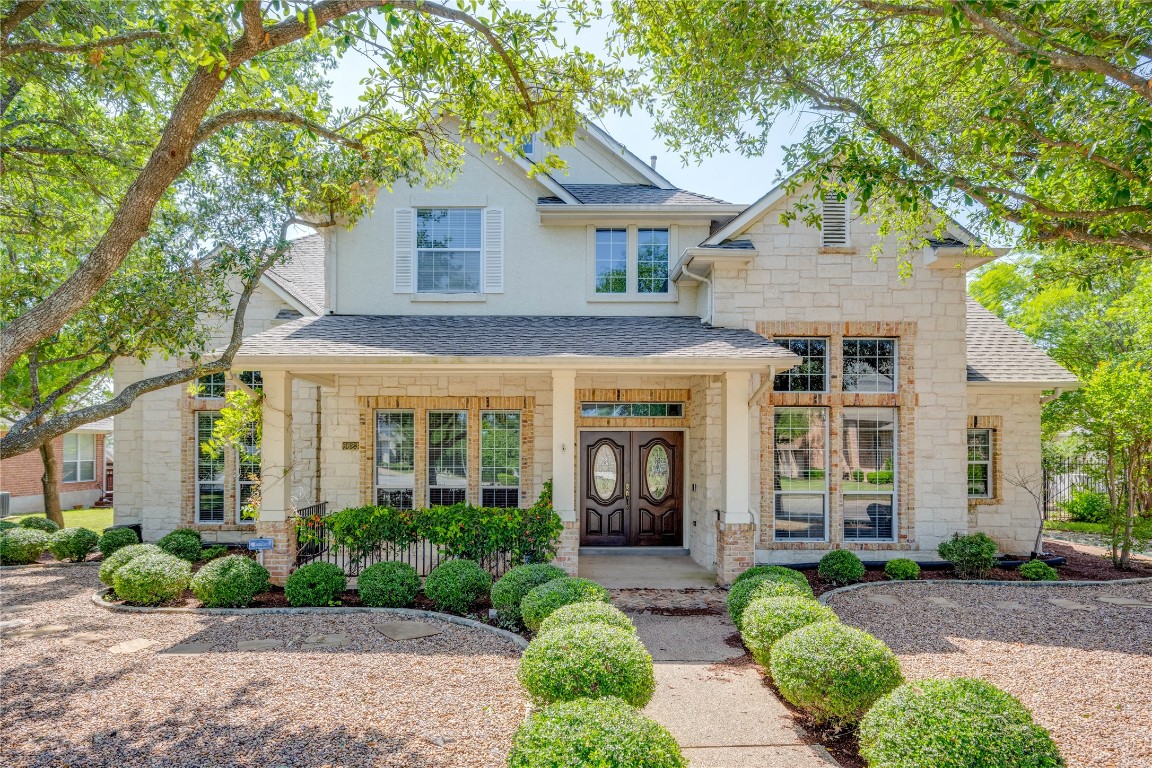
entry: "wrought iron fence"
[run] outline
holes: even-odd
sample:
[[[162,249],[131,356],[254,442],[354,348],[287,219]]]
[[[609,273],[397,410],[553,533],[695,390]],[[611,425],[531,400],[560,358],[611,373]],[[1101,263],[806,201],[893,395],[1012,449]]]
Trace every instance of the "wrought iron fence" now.
[[[1044,504],[1050,520],[1069,520],[1070,516],[1065,507],[1065,503],[1071,499],[1076,490],[1090,490],[1107,494],[1106,476],[1107,470],[1107,462],[1100,458],[1080,456],[1074,457],[1046,458],[1043,463]]]

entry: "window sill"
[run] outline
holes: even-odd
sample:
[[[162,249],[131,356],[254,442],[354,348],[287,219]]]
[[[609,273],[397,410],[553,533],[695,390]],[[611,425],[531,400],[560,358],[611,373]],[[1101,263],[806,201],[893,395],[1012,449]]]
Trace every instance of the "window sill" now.
[[[486,302],[487,298],[486,294],[460,293],[414,293],[410,295],[410,302],[448,303],[479,303]]]
[[[62,480],[60,485],[75,485],[80,484],[91,483],[96,482],[95,478],[90,479],[70,480]]]
[[[601,294],[593,293],[587,298],[590,303],[675,303],[679,300],[674,294]]]

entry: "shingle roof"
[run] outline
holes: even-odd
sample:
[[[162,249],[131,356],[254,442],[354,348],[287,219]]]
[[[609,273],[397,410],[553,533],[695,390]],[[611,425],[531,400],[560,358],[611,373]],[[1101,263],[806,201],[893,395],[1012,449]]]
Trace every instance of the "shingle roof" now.
[[[292,241],[287,260],[266,272],[266,276],[316,315],[322,314],[325,300],[324,259],[325,255],[324,242],[320,235],[312,235]]]
[[[1055,386],[1077,383],[1076,377],[1034,345],[1028,339],[970,297],[967,300],[967,378],[968,382],[1039,383]]]
[[[726,201],[680,189],[664,189],[649,185],[627,184],[571,184],[562,186],[582,204],[597,205],[727,205]],[[559,197],[545,197],[538,200],[539,204],[565,204]]]
[[[434,358],[525,358],[736,359],[752,361],[795,360],[790,352],[751,331],[703,325],[694,317],[410,316],[331,315],[290,321],[244,340],[239,357],[286,356]]]

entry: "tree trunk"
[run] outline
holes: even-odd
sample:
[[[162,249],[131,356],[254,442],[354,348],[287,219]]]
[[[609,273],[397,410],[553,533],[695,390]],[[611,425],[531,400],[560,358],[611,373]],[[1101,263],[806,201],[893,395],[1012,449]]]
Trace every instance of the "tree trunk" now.
[[[60,469],[55,455],[53,441],[40,444],[39,449],[44,469],[42,480],[45,514],[47,518],[62,528],[65,527],[61,507],[59,488],[60,474]]]

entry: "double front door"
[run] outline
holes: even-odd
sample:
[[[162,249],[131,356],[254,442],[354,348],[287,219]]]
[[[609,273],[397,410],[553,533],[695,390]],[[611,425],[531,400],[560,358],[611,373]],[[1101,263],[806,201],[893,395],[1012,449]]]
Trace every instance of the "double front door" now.
[[[667,431],[597,431],[581,433],[580,476],[581,522],[581,546],[682,546],[683,433]]]

